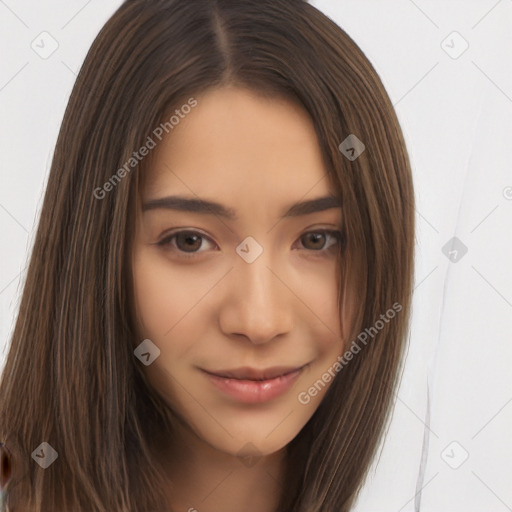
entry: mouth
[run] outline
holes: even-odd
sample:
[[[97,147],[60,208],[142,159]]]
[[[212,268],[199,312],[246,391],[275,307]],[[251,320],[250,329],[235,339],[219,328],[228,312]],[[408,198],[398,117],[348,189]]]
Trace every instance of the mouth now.
[[[253,404],[267,402],[284,394],[291,389],[302,372],[309,363],[301,366],[287,367],[276,367],[259,370],[247,367],[229,370],[213,371],[202,370],[216,390],[221,392],[223,396],[240,403]]]

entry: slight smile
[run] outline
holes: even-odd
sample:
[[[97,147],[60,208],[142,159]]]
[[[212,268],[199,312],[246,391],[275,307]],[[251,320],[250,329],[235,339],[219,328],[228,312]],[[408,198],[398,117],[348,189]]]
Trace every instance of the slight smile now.
[[[259,403],[269,401],[283,394],[291,388],[308,363],[302,366],[288,367],[276,367],[260,370],[246,367],[230,370],[209,371],[202,369],[201,370],[218,390],[240,402],[247,403]]]

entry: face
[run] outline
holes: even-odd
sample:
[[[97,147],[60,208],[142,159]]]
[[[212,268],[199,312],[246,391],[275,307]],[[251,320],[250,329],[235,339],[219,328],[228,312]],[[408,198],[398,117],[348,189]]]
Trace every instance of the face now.
[[[340,202],[327,199],[301,207],[292,205],[336,196],[329,183],[313,125],[306,112],[288,100],[264,99],[245,89],[226,87],[197,96],[197,104],[154,149],[154,159],[142,193],[142,207],[137,224],[133,256],[134,291],[140,340],[149,339],[161,352],[144,370],[152,384],[194,433],[213,448],[235,455],[246,446],[254,446],[261,455],[271,454],[287,445],[310,419],[332,382],[325,384],[306,405],[298,400],[299,393],[307,391],[336,360],[343,350],[337,295],[337,255],[342,227]]]

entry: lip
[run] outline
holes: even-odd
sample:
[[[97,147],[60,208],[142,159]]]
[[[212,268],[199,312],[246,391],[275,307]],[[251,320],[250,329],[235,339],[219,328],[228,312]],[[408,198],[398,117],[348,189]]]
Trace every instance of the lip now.
[[[222,377],[243,380],[267,380],[282,376],[295,371],[303,367],[304,365],[300,366],[278,366],[260,370],[249,367],[243,367],[235,369],[213,371],[205,370],[207,373]]]
[[[217,389],[240,402],[247,403],[259,403],[268,401],[281,395],[288,391],[293,385],[302,372],[306,365],[298,367],[275,367],[264,370],[258,370],[246,367],[232,370],[218,371],[213,372],[202,370],[211,382]]]

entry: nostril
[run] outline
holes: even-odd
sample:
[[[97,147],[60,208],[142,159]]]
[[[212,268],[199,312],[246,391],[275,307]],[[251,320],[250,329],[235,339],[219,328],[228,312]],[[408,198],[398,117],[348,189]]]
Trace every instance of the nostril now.
[[[4,489],[11,477],[12,470],[11,461],[11,456],[8,449],[4,443],[0,443],[0,491]]]

